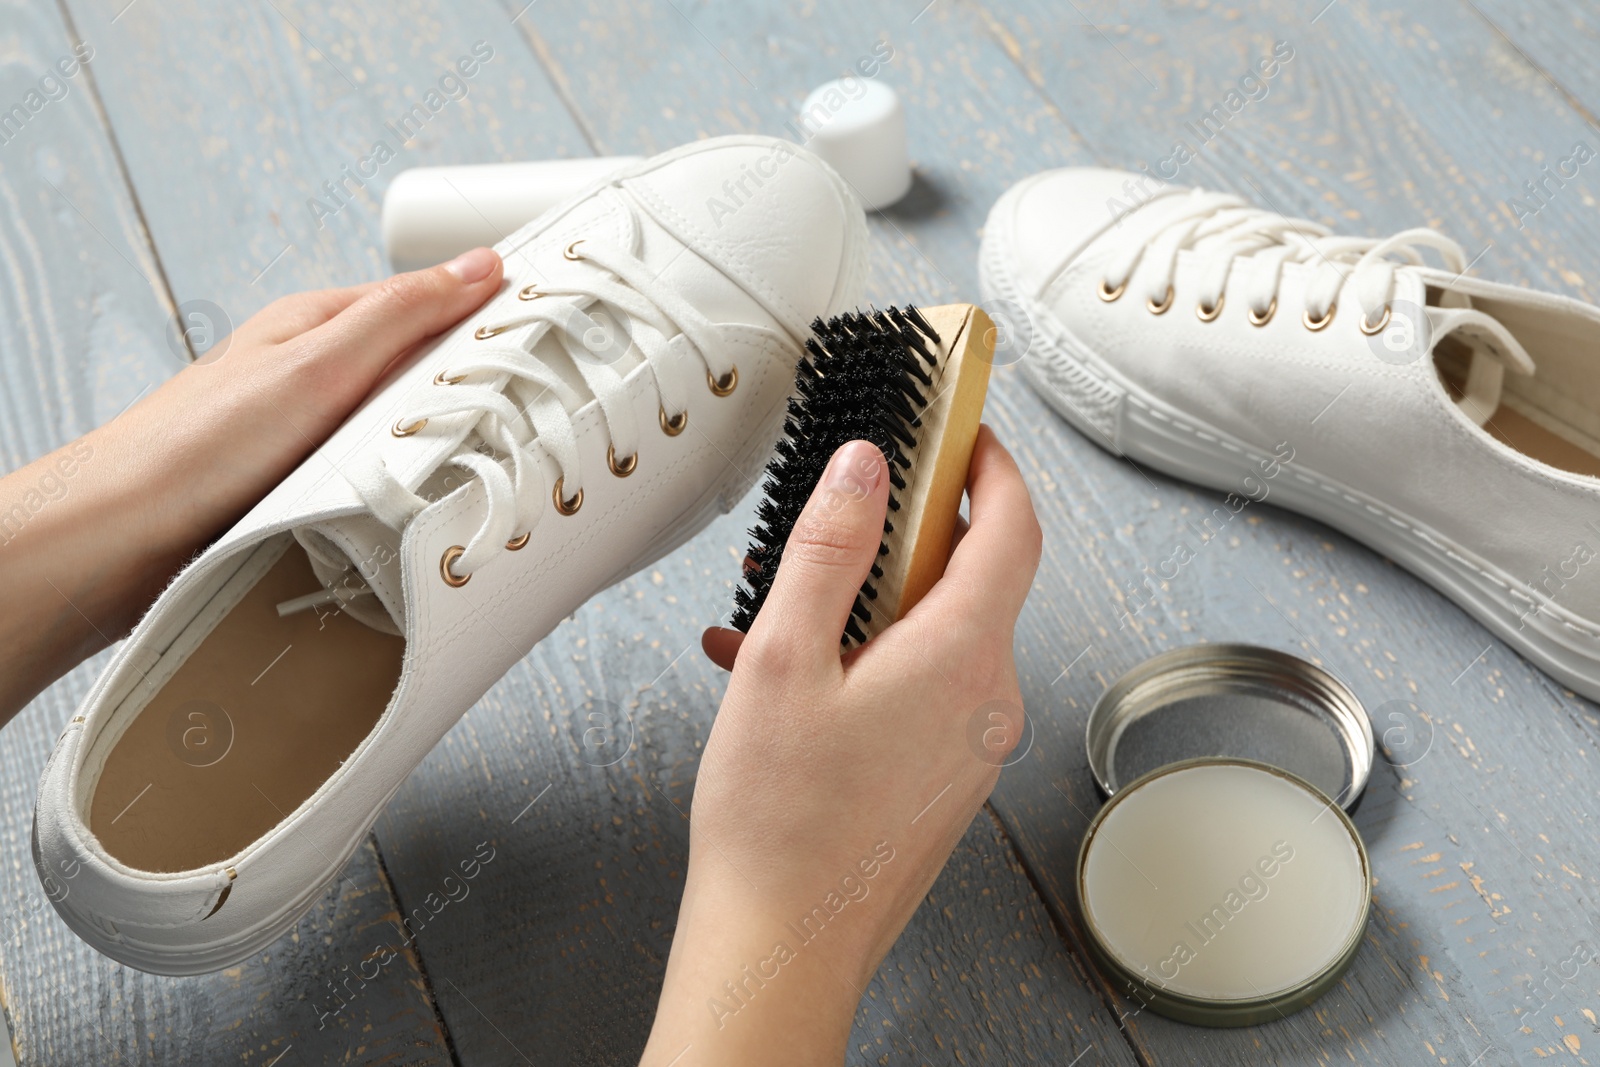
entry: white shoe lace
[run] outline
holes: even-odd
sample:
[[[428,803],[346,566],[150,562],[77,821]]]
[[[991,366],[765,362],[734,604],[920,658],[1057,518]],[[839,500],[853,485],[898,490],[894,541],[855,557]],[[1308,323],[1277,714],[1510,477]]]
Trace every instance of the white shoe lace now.
[[[1422,248],[1437,250],[1449,270],[1463,272],[1468,260],[1459,244],[1432,228],[1412,228],[1383,239],[1336,236],[1327,228],[1309,220],[1290,218],[1252,206],[1234,195],[1196,191],[1176,216],[1162,213],[1155,224],[1133,233],[1106,270],[1101,296],[1119,295],[1141,261],[1152,261],[1147,302],[1152,311],[1164,312],[1173,300],[1173,281],[1179,252],[1187,249],[1208,254],[1196,300],[1201,317],[1210,320],[1219,311],[1235,260],[1248,257],[1256,268],[1240,279],[1254,324],[1263,325],[1273,315],[1285,263],[1320,263],[1305,291],[1304,320],[1309,327],[1319,328],[1331,320],[1343,285],[1353,286],[1365,329],[1376,334],[1394,296],[1395,272],[1403,265],[1423,266]],[[1140,222],[1138,212],[1128,219],[1129,226]]]
[[[1118,300],[1141,262],[1150,262],[1146,305],[1151,314],[1164,314],[1174,303],[1174,280],[1180,251],[1199,253],[1202,264],[1195,313],[1205,323],[1221,315],[1226,289],[1240,259],[1251,264],[1234,283],[1247,302],[1249,323],[1265,327],[1278,309],[1278,292],[1286,263],[1318,264],[1304,291],[1303,326],[1317,332],[1332,322],[1343,287],[1350,285],[1360,311],[1359,329],[1368,336],[1380,334],[1390,323],[1397,273],[1404,267],[1427,267],[1421,251],[1432,248],[1458,280],[1469,266],[1461,245],[1431,228],[1410,228],[1386,238],[1339,237],[1320,224],[1257,208],[1233,195],[1195,190],[1175,210],[1133,213],[1124,223],[1133,228],[1106,269],[1097,294],[1106,302]],[[1480,427],[1498,406],[1505,369],[1525,376],[1534,373],[1533,361],[1517,338],[1494,317],[1472,307],[1467,295],[1450,291],[1450,282],[1436,275],[1443,291],[1439,305],[1420,309],[1429,319],[1427,336],[1435,341],[1456,330],[1478,339],[1464,393],[1456,403]]]
[[[661,430],[674,437],[688,422],[686,375],[671,373],[671,365],[696,357],[703,364],[712,393],[726,396],[737,383],[737,370],[719,342],[719,328],[631,253],[586,239],[568,245],[566,259],[587,261],[597,268],[582,284],[525,286],[518,293],[527,310],[479,326],[473,336],[480,347],[436,375],[437,392],[411,407],[392,429],[396,437],[416,434],[432,418],[473,415],[473,430],[458,449],[421,474],[416,485],[448,462],[478,477],[487,496],[487,515],[467,545],[453,547],[441,563],[445,581],[459,585],[500,551],[520,549],[550,502],[561,515],[575,514],[583,501],[583,481],[572,415],[584,402],[583,396],[533,352],[537,343],[548,337],[562,346],[596,401],[610,440],[609,467],[616,477],[631,475],[639,463],[640,428],[625,379],[613,364],[634,345],[651,373],[659,401]],[[401,483],[376,455],[369,453],[361,468],[346,472],[377,519],[400,531],[429,501]],[[627,315],[627,332],[595,317],[601,305],[611,320]],[[540,451],[557,472],[553,484],[547,482]]]

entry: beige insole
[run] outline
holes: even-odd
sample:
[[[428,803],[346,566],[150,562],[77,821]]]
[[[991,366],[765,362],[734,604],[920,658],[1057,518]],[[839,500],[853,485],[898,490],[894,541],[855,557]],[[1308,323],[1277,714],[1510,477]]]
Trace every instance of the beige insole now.
[[[1502,404],[1491,416],[1484,428],[1496,439],[1518,451],[1548,465],[1564,471],[1600,478],[1600,458],[1574,443],[1548,430]]]
[[[1502,403],[1491,415],[1483,429],[1498,441],[1538,461],[1561,470],[1600,478],[1600,457],[1537,423]],[[1436,366],[1451,398],[1457,401],[1463,394],[1464,378],[1462,369],[1465,363],[1463,355],[1440,344],[1441,352]]]
[[[90,802],[89,827],[111,855],[137,869],[162,872],[185,871],[224,861],[269,831],[315,791],[370,732],[387,705],[400,675],[404,639],[376,631],[346,615],[306,611],[279,618],[276,604],[322,588],[300,546],[293,544],[200,644],[144,708],[111,750]]]

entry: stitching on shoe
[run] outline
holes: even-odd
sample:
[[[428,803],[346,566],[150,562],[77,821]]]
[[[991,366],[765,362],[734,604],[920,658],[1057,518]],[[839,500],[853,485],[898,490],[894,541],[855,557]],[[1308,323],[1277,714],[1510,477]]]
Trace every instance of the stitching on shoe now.
[[[1061,388],[1072,391],[1079,402],[1071,406],[1109,440],[1114,442],[1116,427],[1115,405],[1124,393],[1122,387],[1111,382],[1086,362],[1070,357],[1048,360],[1030,350],[1022,359],[1021,365],[1025,374],[1043,374]],[[1059,346],[1065,344],[1064,331],[1052,316],[1046,317],[1036,301],[1024,300],[1014,281],[1005,270],[1009,247],[1003,243],[1010,232],[1002,218],[986,235],[980,253],[980,284],[994,289],[996,297],[1024,310],[1042,342]],[[1075,374],[1087,377],[1087,383],[1074,380]],[[1085,395],[1092,390],[1097,396]],[[1000,209],[998,204],[991,217]]]
[[[1471,427],[1450,416],[1450,411],[1432,408],[1435,398],[1431,391],[1437,379],[1430,360],[1419,360],[1403,367],[1367,366],[1365,372],[1377,378],[1405,384],[1420,392],[1422,400],[1443,417],[1435,420],[1468,447],[1481,452],[1487,447],[1492,458],[1501,459],[1494,451],[1491,440],[1478,436]],[[1195,349],[1237,359],[1246,359],[1267,364],[1288,363],[1340,373],[1349,373],[1351,362],[1332,358],[1309,358],[1291,353],[1275,352],[1269,358],[1243,345],[1205,341],[1191,346]],[[1593,493],[1549,471],[1519,465],[1510,468],[1516,476],[1537,486],[1553,490],[1583,506],[1592,507],[1595,501]],[[1093,257],[1080,257],[1062,272],[1062,278],[1073,275],[1073,283],[1065,288],[1065,299],[1093,312],[1097,302],[1081,296],[1083,273],[1092,276],[1101,261],[1110,258],[1108,250]],[[1054,329],[1039,334],[1065,350],[1073,345],[1092,350],[1092,345],[1076,341],[1045,305],[1034,303],[1035,323],[1047,317]],[[1113,329],[1100,339],[1102,343],[1127,343],[1133,330]],[[1085,361],[1064,351],[1062,355],[1094,375],[1094,369]]]
[[[1503,590],[1510,597],[1549,617],[1567,629],[1592,640],[1600,640],[1600,626],[1559,616],[1567,610],[1558,604],[1537,600],[1492,572],[1466,558],[1423,528],[1409,523],[1391,510],[1351,495],[1332,482],[1299,470],[1289,470],[1295,479],[1332,495],[1406,531],[1458,564]],[[1247,459],[1264,458],[1211,435],[1157,410],[1138,397],[1129,393],[1126,399],[1154,419],[1169,424],[1175,429],[1215,443],[1227,450]]]
[[[1185,340],[1186,349],[1217,354],[1236,360],[1248,359],[1260,365],[1268,373],[1286,364],[1314,368],[1348,376],[1356,361],[1335,355],[1307,355],[1277,347],[1267,354],[1245,343],[1213,340],[1191,334]],[[1077,260],[1061,277],[1071,279],[1058,298],[1068,301],[1073,309],[1094,316],[1099,310],[1100,300],[1089,295],[1091,286],[1083,284],[1100,272],[1100,264],[1111,257],[1108,252],[1094,258]],[[1374,363],[1365,365],[1365,372],[1378,379],[1409,383],[1417,381],[1432,371],[1422,369],[1431,365],[1422,360],[1405,366]],[[1139,325],[1113,324],[1102,329],[1095,339],[1097,345],[1079,341],[1080,346],[1093,351],[1096,347],[1117,344],[1148,344]],[[1187,252],[1179,254],[1182,263],[1193,263],[1193,257]],[[1056,318],[1055,313],[1040,304],[1039,311]],[[1284,272],[1304,275],[1304,271],[1292,272],[1287,265]],[[1181,317],[1170,321],[1181,323],[1186,321]],[[1071,336],[1063,329],[1062,336]]]
[[[648,186],[641,183],[628,183],[628,190],[682,226],[686,233],[693,236],[693,245],[714,249],[732,265],[740,268],[742,274],[749,276],[740,278],[738,284],[750,284],[767,299],[780,308],[792,322],[803,324],[804,318],[787,299],[760,279],[758,271],[754,271],[750,263],[725,241],[720,241],[709,235],[658,195]]]
[[[205,870],[212,884],[205,887],[206,894],[197,906],[171,921],[134,920],[115,916],[100,908],[70,904],[71,894],[55,904],[57,908],[64,907],[82,920],[92,923],[103,933],[108,933],[121,943],[128,940],[115,924],[122,924],[153,930],[170,930],[187,928],[197,922],[209,909],[221,888],[229,883],[219,871]],[[171,886],[171,882],[159,882],[158,890]],[[163,895],[163,904],[170,904],[170,897]],[[87,865],[89,858],[80,857],[79,862]],[[146,892],[147,886],[140,886],[140,892]],[[218,879],[223,880],[221,885],[215,884]]]

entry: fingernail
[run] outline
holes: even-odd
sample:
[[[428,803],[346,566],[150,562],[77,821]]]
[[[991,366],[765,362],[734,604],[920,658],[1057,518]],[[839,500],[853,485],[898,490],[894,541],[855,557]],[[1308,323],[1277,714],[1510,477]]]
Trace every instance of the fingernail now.
[[[499,259],[497,255],[491,248],[479,247],[462,254],[445,264],[444,268],[464,284],[472,284],[482,280],[490,275]]]
[[[878,447],[862,439],[846,443],[836,451],[824,474],[824,484],[830,488],[842,490],[853,490],[865,495],[873,491],[883,476],[883,459]]]

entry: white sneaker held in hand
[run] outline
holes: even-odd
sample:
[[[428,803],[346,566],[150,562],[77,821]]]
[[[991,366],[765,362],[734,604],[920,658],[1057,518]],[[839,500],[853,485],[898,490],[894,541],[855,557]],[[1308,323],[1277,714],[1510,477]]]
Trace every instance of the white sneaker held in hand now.
[[[43,776],[35,818],[34,857],[57,909],[76,933],[109,956],[140,969],[177,976],[238,964],[288,931],[344,867],[399,784],[470,706],[542,637],[592,596],[674,549],[740,498],[759,476],[779,429],[809,322],[857,304],[868,260],[865,217],[848,187],[822,162],[782,140],[740,136],[697,142],[638,164],[534,221],[499,246],[507,281],[485,306],[421,353],[273,492],[175,579],[119,650],[60,739]],[[736,207],[725,204],[728,182],[743,190]]]

